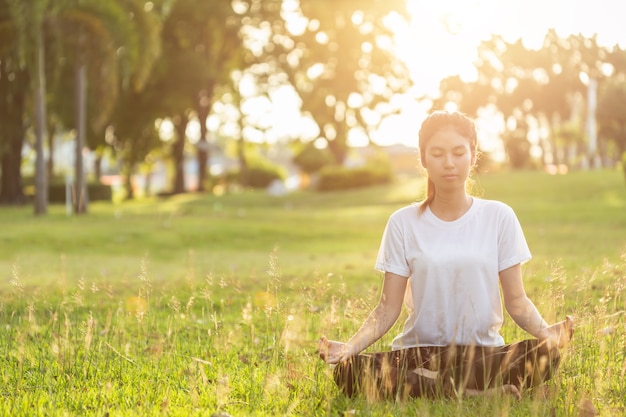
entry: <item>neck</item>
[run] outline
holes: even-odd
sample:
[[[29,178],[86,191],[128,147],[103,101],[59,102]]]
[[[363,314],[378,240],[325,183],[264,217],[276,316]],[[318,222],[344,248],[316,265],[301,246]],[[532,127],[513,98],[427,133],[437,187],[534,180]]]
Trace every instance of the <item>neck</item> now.
[[[460,192],[448,193],[436,193],[434,198],[430,205],[431,211],[439,218],[446,221],[452,221],[459,218],[468,211],[472,204],[472,198],[464,191]]]

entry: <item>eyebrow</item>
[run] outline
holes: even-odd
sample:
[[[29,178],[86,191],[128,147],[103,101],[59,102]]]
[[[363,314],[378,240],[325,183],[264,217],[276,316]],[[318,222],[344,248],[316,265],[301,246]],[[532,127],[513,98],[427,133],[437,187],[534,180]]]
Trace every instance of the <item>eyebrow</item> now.
[[[454,147],[453,146],[452,150],[465,149],[465,145],[459,145]],[[445,150],[445,148],[444,147],[434,146],[429,149],[431,150]]]

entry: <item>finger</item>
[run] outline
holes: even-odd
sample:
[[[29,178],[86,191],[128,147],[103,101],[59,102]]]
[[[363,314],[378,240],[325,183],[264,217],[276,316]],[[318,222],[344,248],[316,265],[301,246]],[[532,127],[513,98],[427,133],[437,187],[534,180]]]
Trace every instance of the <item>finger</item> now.
[[[329,349],[329,345],[328,340],[325,336],[322,336],[319,341],[318,344],[318,352],[320,357],[324,360],[326,360],[328,356]]]

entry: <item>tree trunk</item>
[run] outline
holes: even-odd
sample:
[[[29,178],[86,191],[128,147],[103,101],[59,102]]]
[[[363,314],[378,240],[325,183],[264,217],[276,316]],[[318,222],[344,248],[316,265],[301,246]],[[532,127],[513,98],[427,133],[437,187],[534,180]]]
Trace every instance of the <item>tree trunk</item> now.
[[[74,212],[78,214],[83,214],[88,212],[88,198],[84,168],[83,151],[85,142],[86,122],[86,97],[87,91],[86,66],[80,63],[75,72],[76,128],[75,159],[75,172],[74,185],[75,189]]]
[[[346,158],[348,153],[347,140],[347,131],[342,123],[338,123],[335,127],[337,128],[337,136],[332,140],[327,140],[328,147],[335,159],[338,164],[343,164]]]
[[[210,156],[209,143],[206,138],[201,138],[198,142],[196,146],[197,152],[198,172],[197,183],[198,181],[197,191],[202,192],[206,191],[205,182],[206,182],[207,174],[208,160]]]
[[[237,153],[239,165],[239,182],[242,187],[247,187],[249,183],[249,177],[247,161],[245,155],[245,140],[243,134],[240,134],[240,137],[237,143]]]
[[[47,171],[44,156],[44,140],[46,136],[46,107],[45,96],[46,98],[44,47],[42,27],[38,26],[36,30],[35,62],[34,93],[35,119],[35,149],[36,153],[35,168],[35,194],[34,211],[35,215],[42,215],[47,213],[48,197]]]
[[[184,151],[186,135],[185,133],[187,125],[187,118],[183,113],[182,115],[176,116],[173,121],[176,133],[176,139],[172,148],[172,154],[174,165],[174,180],[172,190],[172,194],[178,194],[185,193],[184,157]]]
[[[196,106],[196,112],[198,115],[198,120],[200,123],[200,139],[196,147],[198,162],[198,191],[201,192],[206,190],[204,184],[207,177],[207,166],[211,152],[209,148],[208,133],[206,125],[206,120],[211,110],[211,97],[214,87],[212,84],[208,89],[200,94],[198,98],[198,102]]]
[[[207,175],[207,161],[209,157],[209,143],[207,136],[206,120],[209,115],[209,109],[207,106],[203,106],[201,102],[198,106],[198,118],[200,122],[200,139],[196,145],[196,149],[198,161],[198,187],[197,191],[201,192],[205,191],[204,183]]]
[[[95,178],[96,178],[98,182],[99,182],[102,176],[102,161],[103,157],[102,155],[102,151],[98,151],[94,160],[94,166],[93,166]]]
[[[148,197],[149,196],[151,195],[152,177],[152,166],[150,165],[147,170],[144,179],[144,196]]]
[[[47,136],[48,136],[48,141],[49,157],[47,162],[48,174],[48,178],[54,178],[54,159],[55,141],[54,137],[56,133],[56,126],[53,122],[52,124],[50,124]]]
[[[124,197],[128,200],[134,199],[134,192],[133,183],[132,179],[134,170],[134,164],[128,160],[125,164],[125,170],[126,172],[124,178],[125,178],[125,182],[124,186],[126,191],[126,196]]]
[[[21,173],[22,151],[25,132],[23,118],[26,96],[28,92],[26,72],[22,71],[14,71],[15,81],[9,83],[7,67],[0,62],[0,117],[2,121],[2,129],[0,129],[0,143],[4,144],[3,151],[0,155],[0,204],[23,204],[25,200]]]
[[[7,150],[2,155],[0,162],[1,167],[0,176],[0,204],[16,205],[24,203],[25,199],[23,192],[21,170],[23,139],[24,133],[22,127],[22,134],[16,135],[11,141]]]

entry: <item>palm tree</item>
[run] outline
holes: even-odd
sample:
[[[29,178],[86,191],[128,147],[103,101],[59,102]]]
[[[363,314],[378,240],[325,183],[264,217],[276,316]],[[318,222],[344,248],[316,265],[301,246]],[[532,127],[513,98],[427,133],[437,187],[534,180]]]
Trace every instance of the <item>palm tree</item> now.
[[[9,12],[8,3],[4,0],[0,0],[0,124],[2,128],[0,132],[0,204],[21,204],[25,201],[22,187],[21,164],[25,129],[23,117],[30,88],[27,69],[19,63],[19,49],[17,43],[18,35],[16,25]]]
[[[144,2],[140,0],[120,0],[104,2],[96,0],[66,0],[51,27],[52,38],[56,43],[56,48],[65,59],[57,85],[57,107],[66,126],[74,126],[76,131],[76,141],[74,186],[76,191],[74,209],[76,213],[87,213],[88,200],[82,155],[88,141],[88,135],[92,136],[91,143],[96,146],[104,141],[104,129],[112,120],[119,98],[126,89],[141,89],[150,72],[152,62],[158,53],[158,47],[153,40],[158,39],[158,21],[146,11]],[[72,88],[75,93],[74,105],[71,109],[63,99],[63,90]]]
[[[56,119],[60,120],[65,127],[75,127],[77,134],[76,147],[75,186],[77,193],[75,208],[76,212],[87,212],[87,200],[82,158],[87,132],[103,132],[105,125],[110,120],[121,85],[126,88],[137,89],[144,85],[158,51],[153,40],[158,38],[158,31],[153,30],[157,26],[146,15],[145,3],[141,0],[119,0],[103,2],[96,0],[36,0],[26,2],[19,0],[0,0],[0,12],[0,33],[12,35],[1,38],[16,47],[20,65],[29,79],[33,97],[36,160],[35,197],[35,214],[47,213],[47,174],[44,158],[43,145],[46,134],[46,75],[52,76],[54,94],[50,94]],[[68,79],[74,79],[75,100],[67,100]],[[94,87],[91,92],[87,91],[88,80],[92,80]],[[91,117],[87,117],[88,108],[97,109]],[[47,46],[54,50],[54,54],[46,55]],[[74,103],[73,111],[69,111],[69,103]],[[7,50],[2,42],[0,51]],[[148,25],[151,33],[145,34]]]
[[[35,198],[34,211],[36,215],[47,214],[47,179],[43,148],[44,139],[46,134],[46,105],[45,98],[46,94],[44,49],[43,34],[43,25],[45,17],[52,11],[52,0],[34,0],[26,2],[19,0],[7,0],[10,15],[15,24],[22,65],[32,71],[31,84],[34,105],[35,145],[36,156],[35,169]]]

